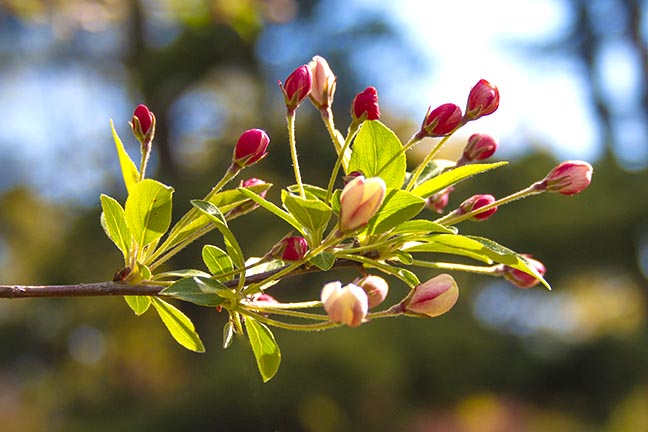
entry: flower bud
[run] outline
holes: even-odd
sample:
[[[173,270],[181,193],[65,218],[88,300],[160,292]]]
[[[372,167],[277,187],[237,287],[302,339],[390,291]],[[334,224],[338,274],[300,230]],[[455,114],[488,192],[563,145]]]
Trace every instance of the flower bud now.
[[[471,162],[484,160],[490,158],[495,152],[498,146],[496,141],[492,136],[485,134],[474,134],[469,137],[461,158],[456,165],[460,166]]]
[[[524,289],[532,287],[536,285],[540,282],[537,278],[520,270],[505,265],[501,265],[501,273],[504,278],[516,286]],[[546,267],[539,261],[534,259],[529,255],[524,255],[527,260],[538,272],[542,277],[546,272]]]
[[[449,201],[449,197],[451,193],[455,188],[451,186],[432,195],[426,199],[425,206],[429,209],[437,213],[441,214],[446,207]]]
[[[405,311],[416,314],[431,317],[435,317],[443,314],[450,310],[455,304],[458,298],[458,287],[454,279],[449,274],[441,274],[415,287],[413,295],[408,299],[404,305]]]
[[[351,114],[354,121],[373,120],[377,120],[380,118],[380,114],[377,91],[375,88],[370,86],[355,96],[352,105]]]
[[[252,298],[252,302],[255,303],[260,304],[258,303],[264,304],[262,303],[271,304],[277,304],[279,303],[275,298],[268,294],[264,293],[259,293]]]
[[[284,248],[281,257],[282,260],[287,261],[296,261],[300,260],[304,257],[308,250],[308,245],[306,239],[302,237],[296,236],[298,237],[289,237],[282,240],[281,243]]]
[[[424,119],[420,130],[417,134],[417,138],[430,137],[439,137],[447,135],[458,127],[462,119],[462,113],[460,107],[451,103],[446,103],[432,110],[430,106]]]
[[[373,275],[368,275],[360,279],[356,279],[353,283],[363,289],[367,295],[368,299],[368,307],[372,308],[382,303],[385,299],[389,290],[389,284],[381,277]]]
[[[321,300],[326,311],[331,321],[339,323],[343,323],[350,327],[356,327],[365,321],[368,311],[368,299],[367,295],[363,289],[353,284],[349,284],[342,288],[340,281],[327,283],[323,288],[321,294]]]
[[[498,88],[494,85],[483,79],[481,79],[471,90],[469,94],[466,109],[465,118],[467,121],[474,120],[492,113],[496,111],[499,105],[499,100],[500,98]]]
[[[225,217],[228,221],[248,213],[254,210],[260,206],[254,200],[248,199],[242,203],[232,209],[226,213]],[[244,187],[248,188],[254,186],[266,184],[266,182],[262,180],[255,178],[251,178],[241,182],[239,187]],[[266,196],[268,189],[266,189],[258,193],[259,196],[263,198]]]
[[[252,165],[267,155],[266,150],[270,140],[267,134],[262,129],[252,129],[243,133],[238,140],[233,155],[233,163],[240,168],[243,168]]]
[[[492,195],[486,194],[481,195],[475,195],[469,198],[461,204],[458,210],[458,215],[463,215],[495,202],[496,200]],[[487,219],[497,211],[497,207],[494,207],[477,214],[476,214],[469,219],[471,220],[482,221]]]
[[[551,192],[557,192],[566,195],[573,195],[579,193],[590,185],[593,169],[589,163],[582,161],[564,161],[557,166],[546,176],[544,180],[540,182],[538,188],[544,190]]]
[[[312,83],[311,71],[307,65],[302,65],[290,74],[286,80],[284,86],[280,81],[279,84],[284,95],[286,106],[289,112],[294,111],[304,99],[311,93]]]
[[[310,98],[313,104],[319,109],[325,109],[330,107],[332,103],[336,87],[336,77],[324,58],[316,55],[308,65],[311,74],[312,82],[312,87],[310,95]]]
[[[353,231],[367,224],[370,219],[374,216],[382,204],[386,191],[386,183],[379,177],[375,177],[366,179],[362,176],[358,176],[347,184],[343,189],[340,198],[339,230],[344,233]]]
[[[146,105],[140,104],[135,108],[132,119],[130,123],[132,131],[135,136],[142,144],[149,143],[153,140],[155,129],[155,117]]]

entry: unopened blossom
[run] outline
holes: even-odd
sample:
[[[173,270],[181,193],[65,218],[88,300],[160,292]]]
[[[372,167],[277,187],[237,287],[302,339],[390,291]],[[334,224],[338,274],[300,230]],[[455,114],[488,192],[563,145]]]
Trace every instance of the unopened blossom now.
[[[286,80],[285,84],[279,83],[283,93],[287,109],[290,112],[294,111],[305,98],[309,96],[312,86],[312,82],[311,71],[307,65],[302,65],[291,73]]]
[[[155,115],[150,111],[146,105],[140,104],[135,109],[130,123],[134,136],[143,144],[152,142],[155,131]]]
[[[419,315],[424,315],[430,317],[435,317],[443,314],[450,310],[455,304],[458,298],[458,287],[454,279],[449,274],[441,274],[415,287],[413,295],[405,302],[404,307],[405,311]]]
[[[260,129],[250,129],[252,130],[245,131],[239,138],[235,147],[233,157],[233,163],[240,168],[249,166],[255,163],[267,155],[267,147],[270,141],[270,139],[266,133]]]
[[[360,93],[356,95],[352,103],[351,115],[354,121],[371,120],[378,120],[380,117],[377,90],[372,86],[368,87]]]
[[[505,279],[520,288],[529,288],[538,284],[540,280],[534,276],[522,271],[506,265],[501,265],[501,273]],[[524,255],[526,259],[533,268],[543,277],[546,272],[546,268],[544,264],[528,255]]]
[[[477,133],[470,136],[464,150],[461,158],[456,165],[463,165],[467,163],[484,160],[489,158],[494,154],[497,149],[498,145],[495,139],[491,136],[487,134],[481,134]]]
[[[229,211],[226,215],[226,220],[231,220],[235,218],[248,213],[254,210],[260,206],[254,200],[248,199],[243,202]],[[268,184],[264,181],[256,178],[251,178],[240,182],[240,187],[250,188],[250,187]],[[259,196],[263,198],[266,196],[268,189],[266,189],[258,193]]]
[[[463,202],[460,206],[458,210],[458,214],[461,215],[466,214],[485,206],[490,204],[496,201],[496,200],[492,195],[488,194],[482,194],[478,195],[474,195]],[[487,219],[497,211],[497,207],[493,207],[482,212],[474,215],[469,219],[471,220],[482,221]]]
[[[454,189],[454,187],[450,186],[432,195],[426,199],[425,204],[426,208],[441,214],[448,204],[450,195]]]
[[[373,275],[367,275],[360,279],[354,280],[354,284],[361,287],[366,293],[368,298],[368,307],[372,308],[382,303],[385,299],[389,291],[389,286],[386,280],[379,276]]]
[[[433,109],[430,107],[422,123],[421,128],[417,135],[418,138],[429,137],[441,137],[446,135],[455,130],[462,120],[462,113],[460,107],[452,103],[447,103]]]
[[[323,57],[315,55],[308,65],[312,80],[312,86],[310,94],[310,98],[314,105],[319,109],[325,109],[331,106],[336,88],[336,77],[327,62]]]
[[[481,117],[491,114],[497,110],[500,98],[498,88],[484,79],[481,79],[471,90],[469,94],[466,108],[465,117],[465,121],[475,120]]]
[[[386,183],[379,177],[375,177],[366,179],[362,176],[358,176],[348,183],[343,189],[340,198],[339,232],[346,233],[358,229],[367,224],[370,219],[374,216],[382,204],[386,191]]]
[[[281,242],[284,248],[281,256],[282,260],[287,261],[297,261],[302,259],[308,251],[308,245],[306,239],[302,237],[298,236],[284,238]]]
[[[551,192],[555,192],[566,195],[573,195],[582,191],[588,187],[591,181],[593,170],[592,166],[588,163],[583,161],[564,161],[553,169],[536,188]]]
[[[363,289],[353,284],[349,284],[343,287],[339,281],[326,284],[323,288],[321,294],[321,299],[323,306],[331,321],[345,324],[350,327],[356,327],[364,322],[368,312],[368,299],[367,295]]]

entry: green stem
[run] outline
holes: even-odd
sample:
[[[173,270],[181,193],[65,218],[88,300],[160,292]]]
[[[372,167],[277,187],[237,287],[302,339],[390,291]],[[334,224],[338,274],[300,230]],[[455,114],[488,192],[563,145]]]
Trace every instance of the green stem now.
[[[327,315],[308,313],[285,309],[279,308],[275,308],[271,306],[261,306],[254,304],[246,304],[241,307],[247,310],[252,310],[257,312],[287,316],[305,319],[318,320],[323,321],[327,321],[330,319]]]
[[[436,262],[431,262],[420,260],[413,260],[412,265],[420,267],[439,269],[454,271],[462,271],[477,274],[485,275],[496,276],[495,272],[496,266],[478,266],[458,264],[454,263]]]
[[[416,182],[422,173],[425,168],[436,155],[443,146],[454,133],[460,126],[458,126],[447,135],[442,138],[428,154],[424,159],[417,167],[415,171],[412,175],[409,181],[405,190],[410,191],[412,190]]]
[[[327,130],[335,148],[336,152],[338,156],[342,155],[342,167],[345,174],[348,173],[348,161],[346,157],[346,150],[342,151],[343,145],[341,142],[334,124],[333,115],[330,107],[320,110],[321,116]]]
[[[493,208],[498,207],[516,200],[541,193],[544,191],[536,188],[535,184],[534,184],[522,190],[508,196],[495,201],[494,202],[464,214],[457,214],[457,210],[454,211],[434,221],[434,222],[446,225],[452,225],[471,218],[476,215]]]
[[[147,165],[150,156],[152,144],[150,141],[146,143],[142,143],[141,148],[141,160],[140,164],[139,177],[140,181],[144,179]]]
[[[303,185],[297,156],[295,134],[295,111],[289,110],[286,115],[290,149],[292,161],[293,163],[294,173],[300,196],[305,199],[305,193]]]
[[[280,309],[304,309],[309,308],[322,307],[322,301],[309,301],[307,302],[303,302],[281,303],[274,304],[267,306],[262,306],[272,311]],[[252,308],[256,310],[256,307]]]
[[[338,156],[329,180],[325,202],[329,204],[332,194],[334,185],[341,165],[344,159],[346,152],[358,131],[360,127],[356,126],[353,130],[349,130],[343,146],[338,154]],[[343,169],[346,173],[347,168]]]
[[[344,258],[364,264],[378,269],[401,280],[411,288],[413,288],[412,284],[408,280],[398,273],[395,267],[389,265],[360,255],[348,254],[343,253],[336,256]]]
[[[289,330],[304,331],[318,331],[339,327],[343,324],[336,323],[329,321],[312,324],[293,324],[280,321],[269,318],[257,313],[247,310],[243,310],[237,309],[238,312],[244,315],[247,315],[265,324],[272,326]]]

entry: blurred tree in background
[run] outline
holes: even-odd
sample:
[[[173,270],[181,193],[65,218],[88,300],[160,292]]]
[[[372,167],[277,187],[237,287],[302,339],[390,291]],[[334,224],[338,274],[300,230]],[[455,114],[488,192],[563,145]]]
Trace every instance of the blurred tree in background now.
[[[538,289],[522,291],[498,282],[458,274],[462,294],[451,314],[426,322],[403,319],[307,336],[278,331],[277,336],[285,355],[279,376],[262,385],[244,340],[223,351],[220,347],[224,316],[188,307],[207,346],[207,355],[190,354],[174,343],[153,315],[137,319],[119,298],[0,301],[0,414],[5,431],[282,430],[326,431],[349,430],[470,431],[579,430],[648,430],[648,328],[646,324],[648,253],[648,176],[646,166],[648,118],[647,2],[639,0],[563,1],[571,23],[549,43],[513,43],[523,57],[566,57],[579,66],[600,130],[602,155],[595,163],[594,181],[586,193],[571,201],[548,195],[504,208],[486,224],[461,227],[471,234],[485,234],[516,250],[531,252],[547,265],[554,292]],[[420,55],[390,18],[361,2],[320,1],[134,0],[0,0],[0,267],[3,283],[70,283],[109,280],[121,263],[99,226],[98,193],[124,197],[107,122],[112,117],[122,138],[130,136],[127,122],[136,103],[146,102],[158,118],[154,155],[157,176],[176,188],[174,213],[187,211],[190,199],[203,196],[229,164],[233,144],[242,130],[259,126],[272,136],[270,155],[249,174],[281,186],[289,185],[291,172],[278,80],[317,53],[327,58],[339,79],[334,108],[339,129],[346,129],[350,101],[363,87],[417,73]],[[502,196],[541,178],[556,163],[553,155],[537,151],[456,190],[449,208],[476,191]],[[303,109],[298,120],[298,140],[305,177],[321,183],[333,162],[329,139],[314,110]],[[251,253],[265,251],[284,233],[261,211],[231,225]],[[634,58],[639,80],[630,98],[620,98],[607,78],[605,64],[620,49]],[[419,120],[382,106],[383,116],[404,140],[417,128]],[[283,293],[297,298],[303,290],[319,290],[324,280],[316,274],[292,279]],[[175,258],[178,266],[197,266],[200,250],[191,248]],[[446,149],[449,159],[464,146],[459,138]],[[364,58],[379,50],[382,58],[367,66]],[[560,110],[560,95],[547,95]]]

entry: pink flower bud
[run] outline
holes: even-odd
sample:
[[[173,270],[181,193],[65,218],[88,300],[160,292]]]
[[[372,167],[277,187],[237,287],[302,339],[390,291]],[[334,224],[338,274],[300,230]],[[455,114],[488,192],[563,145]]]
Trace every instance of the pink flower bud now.
[[[380,177],[376,177],[365,179],[362,175],[354,179],[347,184],[342,191],[340,198],[339,230],[344,233],[353,231],[367,224],[370,219],[374,216],[382,204],[386,191],[386,184]]]
[[[449,201],[449,197],[451,193],[455,188],[451,186],[434,194],[427,198],[425,203],[425,207],[440,214],[446,207]]]
[[[461,204],[458,210],[458,214],[461,215],[468,213],[490,204],[497,200],[491,195],[487,194],[482,195],[475,195],[469,198]],[[470,220],[482,221],[487,219],[497,211],[497,206],[492,208],[484,211],[473,216]]]
[[[155,130],[155,116],[150,111],[147,106],[140,104],[135,108],[132,119],[130,123],[133,133],[138,140],[142,143],[150,143],[153,138]]]
[[[504,278],[516,286],[524,289],[532,287],[536,285],[540,282],[537,278],[522,271],[505,265],[502,265],[501,271]],[[546,272],[546,267],[539,261],[534,259],[529,255],[524,255],[529,262],[543,277]]]
[[[460,107],[451,103],[446,103],[432,110],[430,106],[424,119],[420,130],[417,134],[417,138],[430,137],[439,137],[447,135],[458,127],[462,119],[462,113]]]
[[[385,299],[389,290],[389,284],[381,277],[373,275],[368,275],[360,279],[357,279],[352,283],[361,287],[367,295],[368,299],[368,307],[372,308],[382,303]]]
[[[588,163],[583,161],[564,161],[554,168],[537,187],[550,192],[557,192],[566,195],[573,195],[582,191],[588,187],[591,182],[593,170],[592,166]]]
[[[310,95],[311,100],[318,109],[327,108],[332,104],[336,86],[336,77],[325,59],[320,56],[314,56],[312,60],[308,65],[312,79],[312,89]]]
[[[240,183],[240,187],[245,187],[247,188],[259,185],[267,184],[266,182],[257,178],[252,178],[245,180]],[[267,194],[267,190],[262,191],[258,194],[263,198],[265,198],[266,194]]]
[[[308,245],[306,239],[302,237],[289,237],[282,240],[281,242],[284,247],[283,252],[281,258],[285,261],[296,261],[300,260],[304,257],[308,250]]]
[[[441,274],[429,280],[414,288],[414,292],[404,306],[405,311],[420,315],[425,315],[429,317],[435,317],[443,314],[450,310],[455,304],[458,298],[458,287],[454,279],[449,274]]]
[[[456,165],[463,165],[471,162],[483,160],[490,158],[495,152],[497,150],[498,144],[492,136],[485,134],[474,134],[469,137],[461,158]]]
[[[466,120],[475,120],[479,118],[490,114],[496,111],[499,105],[499,100],[500,98],[498,88],[482,78],[471,90],[468,97],[465,116]]]
[[[286,80],[285,85],[279,84],[284,95],[286,106],[289,112],[294,111],[304,99],[308,96],[311,91],[312,85],[312,79],[310,70],[307,65],[302,65],[290,74]]]
[[[377,120],[380,118],[380,114],[377,91],[375,88],[370,86],[355,96],[352,105],[351,114],[354,121],[371,120]]]
[[[357,177],[363,176],[363,173],[360,171],[354,171],[344,176],[343,177],[343,182],[345,186],[347,184]]]
[[[249,213],[260,206],[253,200],[249,199],[235,207],[225,214],[226,220],[231,220],[235,218],[243,215]],[[259,185],[268,184],[264,181],[256,178],[252,178],[241,182],[239,187],[250,187]],[[259,196],[263,198],[266,196],[268,189],[266,189],[258,193]]]
[[[321,293],[321,300],[326,311],[331,321],[339,323],[343,323],[350,327],[356,327],[365,321],[368,311],[368,299],[367,295],[363,289],[353,284],[349,284],[344,287],[342,287],[340,282],[331,282],[324,286]]]
[[[256,295],[252,298],[252,302],[255,303],[277,304],[279,303],[275,298],[268,294],[264,293],[259,293],[261,294]]]
[[[239,138],[234,151],[233,161],[239,168],[243,168],[252,165],[267,155],[266,150],[270,140],[267,134],[262,129],[252,129],[244,132]]]

